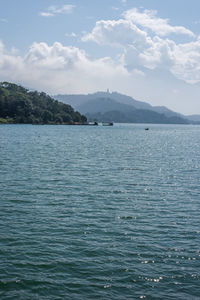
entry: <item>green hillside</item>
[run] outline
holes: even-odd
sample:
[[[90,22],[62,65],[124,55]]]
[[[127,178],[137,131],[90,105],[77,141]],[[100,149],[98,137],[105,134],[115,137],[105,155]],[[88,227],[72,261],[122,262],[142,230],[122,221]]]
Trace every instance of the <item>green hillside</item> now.
[[[97,92],[97,93],[85,95],[55,95],[54,98],[58,100],[71,105],[87,117],[89,121],[95,120],[100,121],[107,122],[130,123],[144,123],[167,124],[185,124],[194,123],[185,116],[175,112],[163,106],[151,106],[150,104],[140,101],[136,100],[129,96],[124,95],[116,92],[108,93],[110,92]]]
[[[78,112],[73,109],[70,105],[59,102],[55,100],[43,92],[40,93],[36,91],[30,91],[18,85],[12,83],[4,82],[0,82],[0,123],[11,123],[34,124],[83,124],[87,122],[87,118]]]

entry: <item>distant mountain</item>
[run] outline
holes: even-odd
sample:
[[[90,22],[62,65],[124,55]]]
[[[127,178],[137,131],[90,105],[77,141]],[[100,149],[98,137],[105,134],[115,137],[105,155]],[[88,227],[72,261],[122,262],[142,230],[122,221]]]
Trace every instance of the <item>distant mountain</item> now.
[[[150,109],[151,105],[147,103],[139,101],[136,100],[129,96],[123,95],[116,92],[108,93],[110,92],[97,92],[95,93],[86,95],[82,94],[76,95],[57,95],[53,96],[55,100],[56,99],[63,102],[71,105],[75,108],[77,108],[82,105],[91,100],[108,98],[115,101],[119,103],[125,104],[133,106],[138,109]]]
[[[97,93],[85,95],[57,95],[53,97],[58,100],[71,105],[83,114],[87,116],[88,120],[107,121],[121,122],[144,123],[167,123],[184,124],[188,124],[189,122],[186,117],[180,114],[170,110],[163,106],[151,106],[150,104],[136,100],[131,97],[114,92],[113,93],[105,92],[97,92]]]
[[[142,110],[137,109],[132,111],[127,112],[115,111],[110,111],[103,113],[87,113],[85,114],[88,120],[88,121],[92,121],[96,120],[100,122],[110,122],[129,123],[145,123],[166,124],[186,124],[190,123],[186,120],[182,118],[178,117],[167,117],[163,114],[160,114],[156,112],[148,110]]]
[[[200,123],[200,115],[187,115],[186,118],[191,121],[194,122]]]
[[[103,113],[111,111],[118,111],[126,113],[127,112],[136,110],[137,109],[133,106],[125,104],[120,103],[112,99],[108,98],[95,98],[95,99],[85,102],[76,108],[84,114],[88,113],[92,114],[93,113],[99,113],[97,112]]]

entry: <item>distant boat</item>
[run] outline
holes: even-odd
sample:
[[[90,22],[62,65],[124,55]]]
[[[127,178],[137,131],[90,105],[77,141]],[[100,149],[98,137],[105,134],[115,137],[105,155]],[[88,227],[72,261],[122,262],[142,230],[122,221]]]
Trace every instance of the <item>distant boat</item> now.
[[[145,130],[149,130],[149,128],[145,128]]]
[[[95,122],[91,122],[87,123],[87,125],[92,126],[98,126],[98,122],[94,121]]]
[[[102,122],[102,126],[113,126],[114,125],[113,122]]]

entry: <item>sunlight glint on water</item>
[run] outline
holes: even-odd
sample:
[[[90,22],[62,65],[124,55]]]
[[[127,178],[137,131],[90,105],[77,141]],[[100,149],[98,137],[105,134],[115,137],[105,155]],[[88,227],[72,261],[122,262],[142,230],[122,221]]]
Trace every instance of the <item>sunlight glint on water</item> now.
[[[0,127],[0,256],[1,265],[0,286],[0,298],[5,299],[170,299],[199,299],[200,241],[199,211],[200,191],[199,183],[200,173],[199,126],[184,126],[150,125],[150,131],[144,131],[145,125],[120,125],[116,124],[112,127],[66,126],[45,126],[11,125]]]

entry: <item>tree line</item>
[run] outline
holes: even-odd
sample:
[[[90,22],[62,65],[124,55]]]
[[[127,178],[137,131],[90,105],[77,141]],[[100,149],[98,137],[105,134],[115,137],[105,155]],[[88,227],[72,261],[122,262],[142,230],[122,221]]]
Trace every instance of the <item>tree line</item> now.
[[[43,92],[31,91],[21,86],[12,83],[6,82],[0,82],[0,123],[11,123],[34,124],[82,124],[87,123],[87,118],[83,115],[76,111],[69,105],[55,100],[45,93]]]

